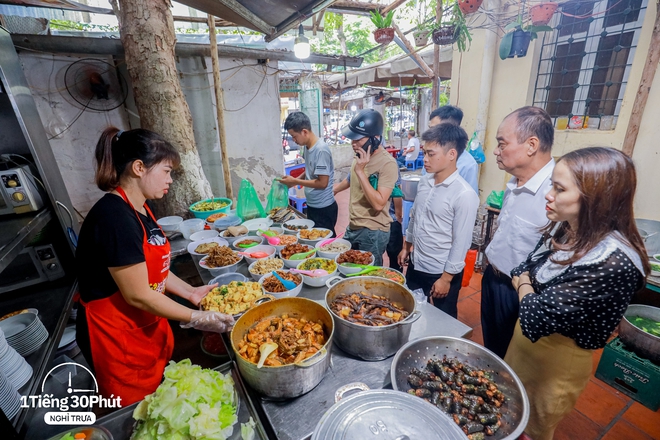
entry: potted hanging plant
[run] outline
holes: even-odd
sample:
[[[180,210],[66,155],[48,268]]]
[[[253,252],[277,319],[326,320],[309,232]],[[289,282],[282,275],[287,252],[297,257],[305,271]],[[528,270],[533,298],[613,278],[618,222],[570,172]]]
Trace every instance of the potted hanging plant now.
[[[531,7],[529,11],[530,19],[532,25],[536,26],[540,26],[547,25],[550,21],[553,15],[558,8],[559,4],[554,2],[546,2]]]
[[[553,28],[549,26],[536,26],[532,24],[524,25],[520,14],[516,20],[505,27],[506,33],[500,42],[499,55],[502,60],[509,58],[522,57],[526,56],[530,42],[538,37],[539,32],[553,31]]]
[[[414,40],[417,47],[422,47],[427,45],[429,36],[433,30],[433,26],[429,19],[427,19],[426,14],[427,9],[426,6],[426,0],[417,0],[415,3],[404,8],[404,12],[412,13],[417,12],[416,23],[416,28],[413,32]]]
[[[458,0],[458,6],[464,15],[468,15],[477,11],[483,2],[483,0]]]
[[[464,52],[469,48],[472,38],[463,13],[456,2],[452,11],[452,19],[448,22],[444,23],[441,27],[433,31],[432,37],[435,44],[442,45],[446,45],[456,43],[459,51]]]
[[[392,25],[394,11],[390,11],[384,18],[378,11],[370,11],[371,19],[372,23],[376,26],[376,30],[373,32],[375,41],[380,44],[387,45],[394,39],[394,35],[395,31]]]

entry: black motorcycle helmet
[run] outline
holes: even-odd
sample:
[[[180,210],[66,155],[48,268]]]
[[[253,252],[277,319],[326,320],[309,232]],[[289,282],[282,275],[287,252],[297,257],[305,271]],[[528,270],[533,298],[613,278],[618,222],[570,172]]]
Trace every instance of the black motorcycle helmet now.
[[[349,139],[354,140],[360,139],[364,137],[369,137],[369,143],[374,150],[379,146],[381,142],[384,125],[383,119],[381,114],[373,109],[364,109],[357,114],[349,123],[348,125],[342,128],[342,134]]]

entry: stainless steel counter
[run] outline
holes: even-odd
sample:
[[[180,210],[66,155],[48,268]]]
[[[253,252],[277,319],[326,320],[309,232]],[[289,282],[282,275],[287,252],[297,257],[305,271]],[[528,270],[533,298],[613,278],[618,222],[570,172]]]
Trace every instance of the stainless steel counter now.
[[[45,208],[38,212],[6,217],[0,221],[0,271],[1,273],[24,248],[48,223],[52,217],[51,211]]]
[[[278,402],[255,396],[255,404],[260,406],[278,440],[300,440],[308,438],[323,415],[334,402],[335,391],[342,386],[352,382],[363,382],[373,389],[390,387],[390,368],[393,357],[375,362],[369,362],[350,356],[335,345],[332,350],[331,366],[324,379],[314,390],[300,397],[282,402]],[[472,332],[471,328],[439,310],[427,302],[421,307],[422,317],[412,326],[410,340],[432,335],[438,336],[469,337]],[[327,288],[323,287],[316,288],[305,285],[299,296],[323,302]],[[201,278],[207,283],[212,277],[208,271],[200,269]],[[241,262],[238,271],[249,277],[246,264]]]

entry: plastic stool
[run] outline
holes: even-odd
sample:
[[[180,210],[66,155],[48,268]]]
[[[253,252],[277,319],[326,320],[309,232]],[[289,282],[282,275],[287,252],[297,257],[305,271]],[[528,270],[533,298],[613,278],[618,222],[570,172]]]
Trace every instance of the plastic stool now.
[[[297,196],[301,193],[297,191],[303,188],[300,186],[289,188],[289,204],[299,211],[299,212],[303,213],[303,210],[307,207],[306,202],[306,197],[302,196],[302,197]]]
[[[410,161],[406,160],[405,162],[406,168],[413,171],[417,169],[416,161]]]
[[[416,160],[416,167],[419,168],[423,168],[424,166],[424,156],[422,152],[420,152],[417,159]]]
[[[403,219],[402,226],[403,236],[406,233],[410,217],[410,213],[415,202],[403,200]]]

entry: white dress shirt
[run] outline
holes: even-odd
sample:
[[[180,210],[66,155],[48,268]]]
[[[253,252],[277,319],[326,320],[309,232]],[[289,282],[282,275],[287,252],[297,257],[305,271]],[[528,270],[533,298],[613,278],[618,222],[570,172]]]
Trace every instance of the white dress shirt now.
[[[467,181],[478,195],[478,180],[479,168],[477,163],[473,156],[466,149],[459,157],[456,164],[460,175],[463,179]]]
[[[418,138],[414,137],[410,139],[408,143],[407,148],[413,148],[413,151],[406,154],[406,160],[415,160],[418,158],[420,150],[420,142]]]
[[[516,267],[526,259],[529,253],[533,251],[541,236],[540,229],[549,223],[545,208],[546,202],[545,197],[551,188],[551,177],[555,164],[554,159],[552,159],[521,187],[517,187],[517,178],[512,177],[508,183],[504,196],[502,208],[497,220],[497,229],[490,243],[485,252],[489,262],[498,270],[507,275]]]
[[[456,171],[440,183],[435,185],[434,174],[427,174],[420,179],[416,196],[406,234],[406,241],[414,245],[413,262],[416,270],[432,274],[441,274],[445,272],[456,274],[462,271],[465,266],[464,260],[472,242],[472,235],[479,203],[479,198],[470,185]]]

